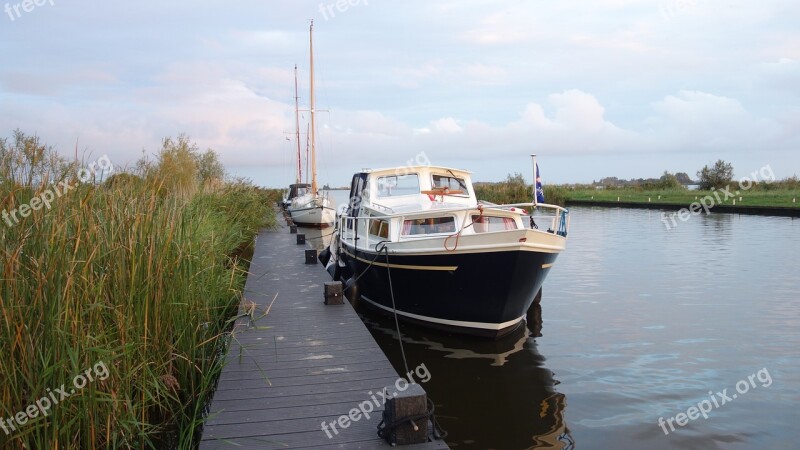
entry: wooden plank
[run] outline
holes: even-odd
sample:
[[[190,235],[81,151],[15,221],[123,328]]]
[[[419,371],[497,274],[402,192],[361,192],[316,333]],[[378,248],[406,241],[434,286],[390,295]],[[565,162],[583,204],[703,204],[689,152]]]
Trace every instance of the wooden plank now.
[[[346,448],[385,449],[391,447],[377,437],[377,426],[381,419],[383,405],[376,405],[371,399],[379,389],[396,382],[398,375],[358,316],[349,304],[324,306],[323,284],[330,279],[321,265],[304,265],[303,247],[296,245],[286,229],[259,233],[240,313],[251,311],[252,315],[237,319],[224,368],[205,425],[200,449]],[[373,410],[338,433],[324,432],[322,425],[333,423],[360,405]],[[403,447],[411,449],[448,448],[442,441]]]
[[[347,411],[353,407],[353,402],[345,402],[320,405],[312,405],[296,406],[277,408],[265,408],[246,411],[241,411],[236,414],[222,414],[211,417],[206,422],[207,426],[218,425],[222,425],[234,423],[256,423],[287,420],[312,417],[335,417],[342,414],[342,411]],[[375,411],[382,411],[384,406],[376,407]]]
[[[386,379],[395,376],[395,371],[390,368],[379,368],[354,372],[337,371],[321,374],[277,377],[271,374],[268,379],[268,386],[275,387],[296,386],[300,386],[324,384],[328,385],[338,383],[350,381]],[[261,386],[265,379],[259,377],[254,379],[241,379],[234,383],[224,385],[224,390],[252,389]]]
[[[238,388],[232,389],[217,390],[214,398],[221,401],[238,399],[247,400],[284,397],[303,395],[315,395],[322,396],[343,390],[339,383],[322,383],[318,384],[291,386],[276,386],[266,387],[262,389],[242,389]],[[381,390],[386,385],[387,377],[381,377],[362,380],[355,380],[353,379],[346,381],[347,390],[360,390],[364,392]],[[394,379],[388,378],[391,384]]]
[[[385,367],[379,362],[369,362],[353,363],[315,367],[288,368],[277,370],[269,366],[269,373],[262,374],[256,371],[249,370],[229,371],[223,372],[221,380],[232,381],[232,382],[253,379],[260,379],[264,377],[271,379],[277,379],[287,377],[320,376],[337,373],[357,373],[365,371],[380,370]],[[227,386],[227,384],[219,383],[224,386]]]
[[[338,434],[331,433],[331,438],[327,437],[326,433],[322,431],[320,421],[308,421],[308,428],[314,428],[305,431],[289,432],[266,435],[258,432],[262,428],[256,424],[252,424],[250,429],[235,430],[234,427],[219,431],[219,439],[213,444],[209,442],[206,446],[201,446],[202,450],[215,448],[224,449],[242,448],[253,449],[304,448],[310,447],[335,448],[340,445],[344,445],[344,448],[364,448],[387,449],[392,447],[377,437],[377,422],[367,422],[361,421],[353,423],[346,429],[340,429]],[[423,449],[432,448],[447,448],[446,446],[442,447],[433,442],[418,445],[397,447],[402,449],[413,448]],[[291,421],[293,426],[297,422]]]
[[[263,356],[265,361],[270,361],[275,360],[275,362],[295,361],[312,360],[316,356],[334,355],[344,357],[350,354],[362,354],[375,352],[375,347],[368,342],[363,341],[357,344],[345,344],[303,347],[293,349],[269,348],[255,345],[251,346],[243,346],[244,351],[248,356],[253,357]]]

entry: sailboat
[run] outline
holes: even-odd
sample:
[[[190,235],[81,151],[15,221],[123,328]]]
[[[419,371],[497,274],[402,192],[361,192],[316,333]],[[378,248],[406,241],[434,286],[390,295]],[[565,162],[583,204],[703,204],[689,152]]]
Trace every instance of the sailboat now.
[[[316,226],[328,226],[334,223],[336,216],[335,202],[332,198],[319,192],[317,180],[316,159],[316,144],[314,72],[313,35],[313,20],[309,30],[310,66],[310,149],[311,171],[311,183],[300,183],[300,175],[299,124],[296,72],[295,71],[296,129],[296,137],[298,144],[298,175],[296,184],[290,186],[289,198],[287,198],[287,210],[294,222],[299,225]]]
[[[288,192],[282,203],[284,209],[288,209],[294,199],[305,195],[309,190],[311,186],[307,183],[302,183],[302,162],[300,142],[299,106],[298,80],[297,73],[299,72],[296,64],[294,68],[295,104],[295,130],[294,135],[297,148],[296,163],[296,176],[294,184],[290,184]]]

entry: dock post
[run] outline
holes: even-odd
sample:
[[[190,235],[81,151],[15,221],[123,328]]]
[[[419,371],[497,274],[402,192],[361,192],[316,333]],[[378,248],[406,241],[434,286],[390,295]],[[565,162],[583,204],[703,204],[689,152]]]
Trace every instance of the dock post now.
[[[317,262],[317,250],[313,249],[308,249],[306,250],[305,251],[305,264],[316,264]]]
[[[305,234],[297,234],[296,237],[296,241],[297,245],[301,245],[305,244]]]
[[[418,444],[427,442],[429,429],[428,404],[427,395],[422,386],[415,384],[408,384],[406,389],[401,392],[396,392],[400,389],[395,385],[386,387],[385,391],[391,393],[386,403],[383,415],[383,423],[387,427],[380,430],[379,434],[391,445],[403,445]],[[416,416],[416,420],[410,420]]]
[[[343,286],[341,281],[330,281],[324,283],[324,305],[344,305],[343,297]]]
[[[296,225],[290,225],[290,233],[293,234],[297,234],[298,230]]]

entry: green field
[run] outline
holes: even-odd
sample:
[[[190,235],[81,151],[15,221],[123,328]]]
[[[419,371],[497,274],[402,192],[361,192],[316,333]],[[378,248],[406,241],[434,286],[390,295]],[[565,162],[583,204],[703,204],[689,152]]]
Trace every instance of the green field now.
[[[650,203],[688,206],[692,203],[708,197],[713,200],[714,205],[734,205],[734,200],[738,206],[787,207],[800,208],[800,182],[794,177],[785,180],[752,185],[747,189],[742,189],[735,183],[715,191],[705,191],[691,190],[680,187],[667,189],[634,187],[606,187],[599,189],[589,185],[544,185],[545,199],[547,203],[563,205],[570,201],[580,201]],[[508,204],[530,202],[532,197],[532,187],[526,184],[520,175],[510,176],[505,181],[494,183],[475,183],[476,194],[479,199],[501,204]]]
[[[695,191],[683,189],[661,190],[637,190],[632,188],[603,190],[591,189],[575,189],[565,188],[565,197],[566,201],[575,200],[606,202],[618,202],[675,204],[688,205],[707,197],[714,200],[714,204],[745,206],[785,207],[800,207],[800,189],[753,190],[743,191],[736,195],[737,190],[721,191]]]

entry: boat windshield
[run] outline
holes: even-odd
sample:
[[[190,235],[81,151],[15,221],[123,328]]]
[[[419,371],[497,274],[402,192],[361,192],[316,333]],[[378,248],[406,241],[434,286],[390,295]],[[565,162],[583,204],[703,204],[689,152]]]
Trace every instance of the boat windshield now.
[[[467,193],[467,189],[466,184],[463,178],[460,178],[453,175],[443,175],[434,174],[432,177],[432,184],[434,188],[447,188],[453,191],[461,191],[465,194]]]
[[[415,195],[420,193],[419,175],[415,174],[408,174],[406,175],[396,175],[380,177],[377,179],[378,197],[392,197],[408,195]]]

